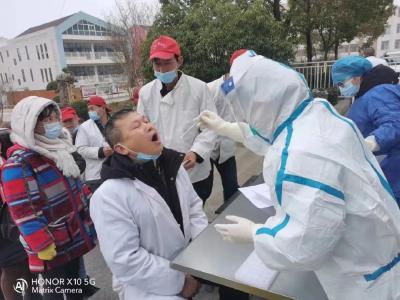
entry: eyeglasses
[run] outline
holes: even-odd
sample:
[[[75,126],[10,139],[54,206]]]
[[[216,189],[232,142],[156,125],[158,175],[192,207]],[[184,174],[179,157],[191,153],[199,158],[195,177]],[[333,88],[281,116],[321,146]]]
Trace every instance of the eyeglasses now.
[[[343,82],[339,82],[337,85],[337,86],[342,88],[346,86],[352,79],[353,78],[350,78],[348,79]]]

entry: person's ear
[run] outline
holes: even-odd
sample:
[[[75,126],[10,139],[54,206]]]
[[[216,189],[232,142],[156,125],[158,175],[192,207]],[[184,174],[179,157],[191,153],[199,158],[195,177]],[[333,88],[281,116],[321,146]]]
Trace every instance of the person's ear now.
[[[358,85],[361,84],[361,78],[359,75],[358,77],[354,77],[352,80],[352,82],[354,85]]]
[[[183,56],[179,56],[177,60],[178,64],[178,69],[182,67],[184,60],[183,61]]]
[[[125,147],[119,144],[118,144],[113,147],[113,148],[116,153],[123,155],[127,155],[129,154],[129,150]]]

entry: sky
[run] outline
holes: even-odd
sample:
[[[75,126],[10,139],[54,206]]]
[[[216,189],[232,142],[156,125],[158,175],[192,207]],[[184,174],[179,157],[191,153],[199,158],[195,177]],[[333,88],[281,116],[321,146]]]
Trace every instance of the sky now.
[[[83,11],[91,15],[104,19],[110,12],[114,10],[116,0],[0,0],[0,37],[4,37],[9,39],[18,35],[27,29],[75,13],[79,11]],[[132,0],[136,1],[157,2],[157,0]]]

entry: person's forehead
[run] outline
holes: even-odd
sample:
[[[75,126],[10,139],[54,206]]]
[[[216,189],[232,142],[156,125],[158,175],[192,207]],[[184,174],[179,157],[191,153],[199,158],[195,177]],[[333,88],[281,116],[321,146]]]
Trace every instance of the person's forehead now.
[[[101,106],[93,105],[88,105],[89,110],[90,109],[97,108],[101,108]]]
[[[143,116],[137,112],[133,111],[132,111],[123,118],[117,121],[117,126],[120,125],[124,126],[128,126],[133,122],[137,121],[141,121],[143,120]]]
[[[58,117],[58,113],[56,111],[52,111],[51,113],[43,118],[43,120],[47,120],[46,119]]]
[[[174,55],[173,57],[172,57],[169,59],[154,58],[153,61],[153,63],[160,64],[165,64],[169,63],[176,62],[176,59]]]

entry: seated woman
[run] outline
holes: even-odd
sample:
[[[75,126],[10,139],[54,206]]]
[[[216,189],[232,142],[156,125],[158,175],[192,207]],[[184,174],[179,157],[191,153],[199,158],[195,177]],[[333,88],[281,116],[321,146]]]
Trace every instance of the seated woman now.
[[[44,284],[44,299],[64,299],[64,295],[69,299],[82,299],[81,289],[71,285],[69,279],[79,278],[79,258],[94,248],[95,229],[89,215],[88,201],[90,194],[89,190],[80,180],[80,169],[74,157],[78,158],[69,133],[60,125],[60,111],[56,103],[48,99],[37,97],[27,97],[19,102],[15,107],[11,116],[11,126],[12,130],[11,139],[15,144],[8,152],[8,158],[3,168],[2,179],[5,200],[8,205],[10,213],[20,232],[20,238],[28,255],[30,271],[42,274],[44,279],[58,279],[51,285]]]

